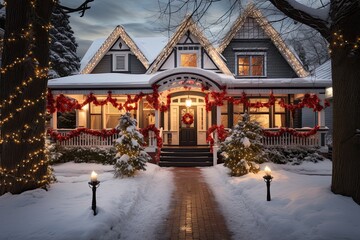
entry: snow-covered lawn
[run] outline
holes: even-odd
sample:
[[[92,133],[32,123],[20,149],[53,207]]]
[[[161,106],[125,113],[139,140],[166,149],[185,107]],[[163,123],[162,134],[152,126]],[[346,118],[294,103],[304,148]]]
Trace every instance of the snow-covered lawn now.
[[[285,240],[312,240],[338,240],[343,239],[360,240],[360,206],[354,203],[351,198],[335,195],[330,191],[331,179],[331,162],[327,160],[319,163],[304,163],[298,166],[267,164],[261,165],[261,170],[267,165],[272,169],[273,180],[271,186],[272,201],[266,202],[266,186],[263,180],[264,171],[257,174],[250,174],[240,177],[229,177],[226,169],[222,164],[215,167],[203,169],[203,174],[208,182],[225,217],[230,230],[234,235],[233,239],[260,240],[270,239]]]
[[[108,239],[155,239],[159,226],[163,225],[161,221],[166,217],[174,185],[171,172],[152,164],[147,164],[147,171],[141,171],[134,178],[114,179],[113,167],[96,164],[85,164],[65,163],[54,167],[58,182],[52,185],[48,192],[40,189],[26,192],[19,195],[6,194],[0,197],[0,239],[19,240],[50,240],[67,239],[71,240]],[[98,173],[98,179],[101,183],[97,191],[98,216],[94,216],[91,207],[91,199],[92,193],[88,185],[92,169]]]

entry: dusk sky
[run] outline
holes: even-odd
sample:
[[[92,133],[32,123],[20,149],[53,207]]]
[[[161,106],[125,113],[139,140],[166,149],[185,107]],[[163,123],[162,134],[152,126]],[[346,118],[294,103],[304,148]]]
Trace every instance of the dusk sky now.
[[[78,50],[78,55],[82,57],[85,52],[92,42],[95,39],[107,37],[116,26],[120,25],[124,26],[127,32],[133,36],[137,37],[146,36],[168,36],[168,32],[166,30],[167,23],[163,20],[159,19],[159,0],[95,0],[94,2],[90,3],[91,9],[86,12],[84,17],[79,17],[80,15],[76,13],[72,13],[70,19],[72,28],[75,33],[75,36],[79,45]],[[222,2],[216,3],[212,6],[206,19],[214,20],[217,19],[220,14],[227,10],[229,5],[230,0],[223,0]],[[84,1],[82,0],[62,0],[61,4],[71,7],[76,7]],[[175,18],[172,20],[180,22],[184,14],[177,19]]]

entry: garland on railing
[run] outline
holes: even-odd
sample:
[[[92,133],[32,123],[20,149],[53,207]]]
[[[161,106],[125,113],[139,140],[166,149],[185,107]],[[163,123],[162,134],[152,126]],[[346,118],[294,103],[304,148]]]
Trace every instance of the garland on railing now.
[[[212,107],[217,106],[222,106],[225,100],[236,105],[243,104],[247,107],[254,108],[259,108],[266,107],[268,108],[276,104],[276,99],[272,92],[269,96],[269,100],[265,103],[258,101],[254,103],[251,103],[246,94],[243,92],[239,100],[235,98],[230,96],[226,96],[226,91],[224,88],[221,92],[210,92],[205,95],[206,110],[211,112]],[[321,100],[315,94],[311,95],[309,94],[305,94],[303,99],[299,103],[295,104],[286,104],[284,99],[279,99],[278,103],[280,107],[285,108],[291,111],[302,108],[307,107],[312,109],[315,111],[321,111],[330,105],[329,101],[325,100],[324,102],[324,106],[320,105]],[[212,99],[214,100],[210,100],[210,96]]]
[[[63,112],[68,112],[74,110],[79,110],[87,104],[92,103],[96,106],[102,106],[106,104],[110,103],[116,108],[120,110],[125,109],[126,111],[137,110],[138,105],[137,104],[139,100],[146,96],[146,100],[153,106],[155,110],[159,110],[163,112],[168,111],[170,104],[171,100],[171,96],[167,94],[167,99],[166,103],[160,103],[159,100],[158,85],[152,85],[153,93],[147,95],[141,92],[137,94],[132,98],[131,95],[127,95],[127,100],[123,103],[119,103],[117,99],[112,97],[112,92],[108,91],[107,97],[103,100],[98,100],[96,96],[91,92],[81,104],[76,99],[72,99],[61,94],[55,98],[50,90],[48,91],[47,96],[47,108],[50,114],[56,111]]]
[[[94,136],[99,136],[104,138],[104,139],[113,135],[120,132],[120,131],[114,128],[109,130],[104,129],[100,130],[94,130],[86,128],[78,128],[73,130],[72,130],[64,135],[60,135],[62,134],[58,132],[53,130],[54,129],[48,129],[47,132],[48,135],[55,140],[60,142],[71,139],[78,136],[82,133],[88,134]]]
[[[269,137],[277,137],[282,135],[287,132],[288,133],[296,137],[306,138],[308,137],[316,134],[320,127],[319,126],[315,126],[315,127],[310,129],[309,131],[303,132],[298,131],[292,128],[280,128],[275,132],[273,131],[263,130],[264,136]]]
[[[227,136],[227,134],[223,125],[218,126],[216,125],[212,125],[207,131],[207,137],[206,141],[210,144],[210,149],[211,153],[213,150],[213,146],[215,142],[214,138],[211,135],[216,129],[217,131],[218,140],[223,141],[224,141]]]
[[[147,127],[139,130],[143,134],[144,138],[148,139],[149,133],[149,131],[153,131],[155,133],[155,137],[157,141],[157,150],[155,158],[156,163],[157,162],[161,161],[160,160],[161,149],[163,145],[163,143],[162,139],[160,135],[160,130],[157,128],[156,128],[154,124],[152,124]]]

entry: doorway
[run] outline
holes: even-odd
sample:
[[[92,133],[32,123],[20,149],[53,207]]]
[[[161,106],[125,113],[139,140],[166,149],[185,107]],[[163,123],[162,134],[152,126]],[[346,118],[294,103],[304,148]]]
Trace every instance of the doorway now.
[[[180,121],[179,128],[180,135],[179,144],[181,146],[196,146],[197,144],[197,123],[196,106],[190,107],[180,106],[180,116],[179,123]],[[185,124],[182,120],[183,117],[187,112],[193,116],[193,122],[190,124]]]

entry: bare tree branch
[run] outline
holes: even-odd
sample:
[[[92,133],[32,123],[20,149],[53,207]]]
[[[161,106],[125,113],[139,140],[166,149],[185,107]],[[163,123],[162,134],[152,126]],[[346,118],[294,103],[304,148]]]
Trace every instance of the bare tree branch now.
[[[81,14],[80,17],[83,17],[85,13],[85,11],[91,8],[92,7],[88,6],[88,3],[95,1],[93,0],[85,0],[85,2],[83,2],[80,6],[76,8],[72,8],[64,6],[60,4],[58,4],[60,8],[61,8],[64,13],[68,13],[79,12]]]
[[[293,19],[297,21],[305,24],[319,31],[322,36],[329,42],[331,38],[331,33],[330,28],[328,22],[322,19],[318,18],[317,18],[301,9],[297,9],[293,6],[290,4],[288,0],[269,0],[273,5],[285,14]],[[300,5],[300,3],[297,4]]]

